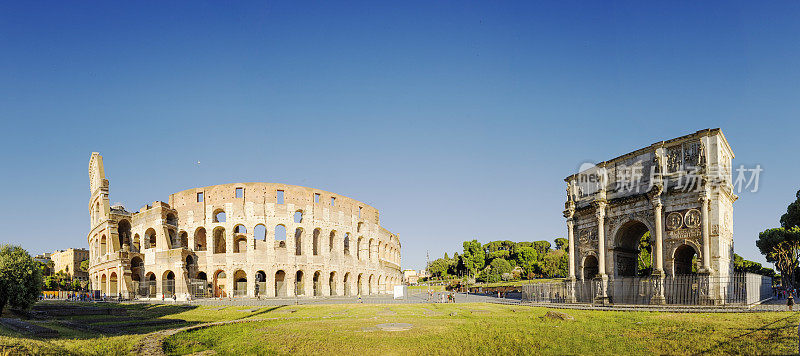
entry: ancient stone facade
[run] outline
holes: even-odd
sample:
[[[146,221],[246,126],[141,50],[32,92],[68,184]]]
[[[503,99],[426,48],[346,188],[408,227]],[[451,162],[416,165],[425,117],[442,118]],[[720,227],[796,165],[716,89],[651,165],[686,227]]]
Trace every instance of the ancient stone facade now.
[[[732,229],[733,202],[738,198],[733,193],[731,165],[734,154],[720,129],[708,129],[667,141],[663,141],[590,167],[566,178],[567,186],[567,199],[564,212],[567,222],[569,242],[569,277],[574,280],[586,280],[595,279],[599,281],[598,297],[604,300],[612,296],[606,288],[609,280],[637,276],[637,265],[639,257],[639,240],[646,232],[650,232],[652,276],[675,276],[694,272],[715,277],[725,277],[731,275],[733,250]],[[662,302],[664,297],[656,295],[653,302]],[[709,298],[713,298],[714,291],[711,285]]]
[[[87,237],[90,248],[90,276],[94,289],[110,295],[184,299],[188,297],[217,296],[260,297],[365,295],[389,292],[402,281],[399,237],[380,225],[378,210],[366,204],[331,192],[291,185],[267,183],[236,183],[189,189],[170,195],[168,203],[156,202],[132,213],[119,206],[110,206],[108,181],[105,177],[102,156],[94,152],[90,159],[90,231]]]

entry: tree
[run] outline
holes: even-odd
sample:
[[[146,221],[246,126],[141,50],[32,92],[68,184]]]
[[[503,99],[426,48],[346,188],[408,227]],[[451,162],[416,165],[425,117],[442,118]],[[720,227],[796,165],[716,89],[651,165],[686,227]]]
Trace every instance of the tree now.
[[[540,255],[543,255],[550,251],[551,246],[550,242],[543,240],[539,241],[535,241],[533,242],[533,246],[537,251]]]
[[[41,293],[42,283],[42,277],[40,268],[27,251],[18,246],[8,245],[2,245],[0,248],[0,314],[6,305],[20,309],[27,309],[35,303]]]
[[[646,231],[640,239],[638,248],[639,248],[637,267],[639,276],[649,276],[652,272],[652,262],[650,238],[650,232]]]
[[[503,274],[512,272],[513,268],[510,263],[506,260],[502,258],[497,258],[492,261],[489,267],[487,282],[496,282],[501,279]]]
[[[567,275],[568,263],[568,255],[565,251],[561,250],[554,251],[550,251],[544,258],[542,269],[543,272],[546,276],[551,278],[556,277],[564,277]]]
[[[778,228],[768,229],[760,233],[756,244],[760,251],[766,258],[768,262],[773,262],[781,274],[788,288],[793,288],[795,279],[795,273],[798,263],[798,253],[800,253],[800,228],[794,227],[787,229],[782,227]]]
[[[461,257],[464,267],[471,275],[475,275],[478,271],[483,269],[485,265],[485,253],[482,244],[476,240],[463,242],[463,253]]]
[[[537,273],[540,273],[539,262],[540,258],[538,252],[532,247],[523,247],[519,248],[515,256],[515,260],[517,265],[523,268],[526,276],[530,276]]]
[[[89,261],[88,259],[86,260],[81,261],[80,266],[80,270],[84,272],[88,272],[89,268]]]
[[[796,227],[800,226],[800,189],[796,194],[796,200],[790,204],[787,208],[787,212],[781,216],[780,220],[781,226],[788,229],[789,228]]]
[[[556,249],[568,251],[568,243],[569,243],[568,239],[564,238],[557,238],[555,239]]]

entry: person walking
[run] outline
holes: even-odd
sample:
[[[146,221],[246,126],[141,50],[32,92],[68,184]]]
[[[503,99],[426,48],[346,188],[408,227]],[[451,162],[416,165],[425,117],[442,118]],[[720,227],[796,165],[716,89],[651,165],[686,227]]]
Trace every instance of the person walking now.
[[[260,284],[256,283],[254,288],[254,292],[257,299],[260,300],[259,289],[259,285]]]
[[[789,309],[789,311],[793,311],[794,299],[792,293],[789,293],[787,297],[787,305]]]

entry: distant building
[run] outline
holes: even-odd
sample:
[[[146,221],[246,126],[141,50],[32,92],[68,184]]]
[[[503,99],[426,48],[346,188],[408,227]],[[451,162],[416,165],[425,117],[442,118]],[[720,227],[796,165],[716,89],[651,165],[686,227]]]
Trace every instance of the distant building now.
[[[408,269],[403,271],[403,281],[408,284],[417,284],[419,279],[419,276],[416,270]]]
[[[34,258],[35,261],[42,263],[46,265],[51,261],[51,258],[49,253],[41,253],[43,254],[36,255]]]
[[[53,272],[56,273],[63,271],[74,278],[83,281],[88,281],[88,272],[82,271],[80,267],[81,262],[89,259],[89,251],[85,249],[78,249],[71,248],[64,250],[58,250],[50,254],[50,258],[53,262],[54,265]]]

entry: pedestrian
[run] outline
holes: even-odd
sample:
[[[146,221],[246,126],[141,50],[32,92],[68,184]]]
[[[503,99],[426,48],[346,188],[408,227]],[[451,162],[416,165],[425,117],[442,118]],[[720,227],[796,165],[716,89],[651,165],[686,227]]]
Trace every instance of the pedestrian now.
[[[260,300],[259,289],[259,285],[260,284],[256,283],[254,291],[255,293],[256,298],[259,300]]]
[[[789,309],[789,311],[793,311],[794,299],[791,293],[787,296],[787,305]]]
[[[358,301],[359,303],[363,303],[362,297],[360,293],[358,295]]]

